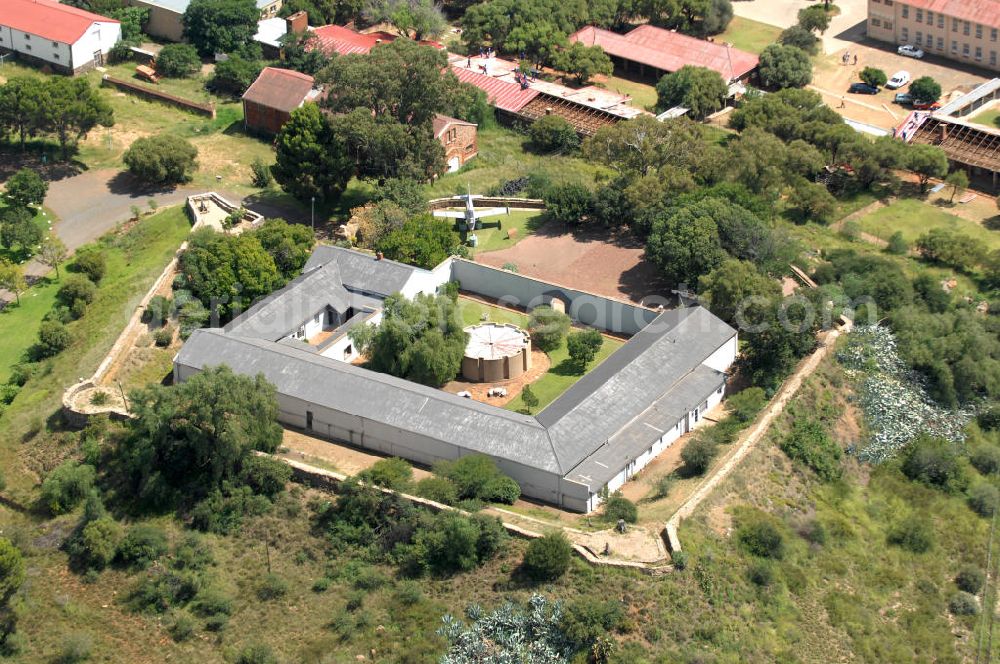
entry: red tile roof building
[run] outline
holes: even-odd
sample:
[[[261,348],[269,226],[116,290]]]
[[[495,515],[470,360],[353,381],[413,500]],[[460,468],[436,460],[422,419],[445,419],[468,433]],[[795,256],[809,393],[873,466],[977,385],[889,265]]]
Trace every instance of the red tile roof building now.
[[[676,71],[686,65],[705,67],[718,72],[728,84],[745,80],[751,76],[758,66],[758,56],[718,42],[711,42],[649,25],[642,25],[623,35],[607,30],[591,26],[584,27],[569,37],[570,42],[580,42],[588,46],[600,46],[616,64],[626,70],[637,67],[641,74],[656,77]]]
[[[1000,0],[868,0],[867,34],[871,38],[892,44],[912,44],[922,49],[925,53],[983,67],[995,72],[1000,71]]]
[[[461,120],[440,114],[435,114],[432,123],[433,136],[442,144],[445,150],[445,158],[448,173],[456,171],[469,160],[476,156],[478,152],[477,139],[477,124]]]
[[[398,38],[396,35],[382,31],[378,31],[367,33],[360,33],[347,27],[334,25],[327,25],[313,29],[312,33],[318,38],[319,47],[328,55],[335,53],[340,55],[359,54],[367,54],[377,45],[391,42]],[[423,40],[418,43],[440,49],[445,48],[439,43],[427,40]]]
[[[243,101],[246,130],[266,134],[276,134],[289,119],[291,112],[316,96],[313,77],[296,71],[271,67],[266,67],[242,97]]]
[[[0,50],[16,51],[23,60],[48,66],[63,73],[78,73],[104,64],[107,53],[121,37],[121,29],[118,21],[62,4],[53,0],[0,0]]]

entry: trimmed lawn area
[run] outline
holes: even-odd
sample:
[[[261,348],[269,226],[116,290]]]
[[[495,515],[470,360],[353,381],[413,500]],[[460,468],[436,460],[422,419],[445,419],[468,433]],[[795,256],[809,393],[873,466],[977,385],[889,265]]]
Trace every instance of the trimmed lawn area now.
[[[635,107],[650,110],[657,104],[657,94],[654,84],[636,81],[631,79],[617,76],[608,76],[600,86],[609,90],[629,95],[632,99],[632,103]]]
[[[426,189],[428,198],[467,194],[470,187],[473,194],[485,194],[492,187],[516,178],[534,174],[546,177],[554,183],[573,182],[592,186],[598,173],[612,175],[610,169],[588,162],[577,156],[555,155],[547,156],[534,153],[529,149],[527,136],[509,129],[498,127],[480,129],[478,136],[479,154],[456,173],[445,174]]]
[[[13,457],[21,448],[20,443],[44,429],[46,419],[60,407],[63,390],[83,377],[89,376],[103,359],[147,290],[162,271],[190,230],[190,223],[182,205],[158,211],[122,234],[109,233],[97,243],[106,253],[107,270],[97,289],[96,296],[81,319],[67,324],[72,336],[71,345],[60,354],[44,362],[44,368],[27,382],[0,418],[0,429],[5,432],[0,445],[0,467],[10,468]],[[0,375],[7,377],[11,364],[21,359],[24,349],[33,344],[42,318],[51,308],[59,283],[48,282],[43,286],[32,288],[22,296],[22,305],[0,315],[0,336],[3,340]],[[12,473],[8,475],[8,484],[28,485],[33,479],[20,473]]]
[[[459,297],[458,305],[465,327],[487,321],[505,324],[510,323],[527,330],[529,319],[527,314],[500,307],[465,297]]]
[[[714,38],[716,42],[729,42],[736,48],[758,54],[764,50],[768,45],[775,42],[782,30],[778,27],[744,18],[735,15],[726,30]]]
[[[493,251],[510,247],[534,232],[545,222],[544,212],[532,211],[512,211],[510,214],[484,218],[479,222],[484,226],[474,231],[479,241],[477,248],[471,250],[475,253]],[[506,239],[510,230],[517,230],[515,237],[511,239]],[[466,239],[467,233],[461,232],[463,243]]]
[[[948,213],[935,206],[913,199],[901,199],[888,206],[884,207],[861,219],[860,223],[862,230],[886,240],[897,231],[901,231],[906,241],[912,243],[921,235],[933,228],[945,228],[959,232],[977,239],[992,249],[1000,248],[1000,232],[990,230],[973,222]]]
[[[968,121],[974,123],[985,126],[992,129],[1000,128],[1000,108],[994,106],[994,107],[975,115],[968,119]]]

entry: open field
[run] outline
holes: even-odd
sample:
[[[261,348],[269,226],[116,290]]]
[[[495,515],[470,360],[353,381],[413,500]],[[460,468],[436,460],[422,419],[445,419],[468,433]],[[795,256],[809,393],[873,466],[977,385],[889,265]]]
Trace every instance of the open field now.
[[[933,228],[942,228],[957,231],[975,238],[990,248],[1000,248],[1000,232],[991,230],[973,222],[951,214],[937,207],[915,199],[901,199],[866,216],[859,221],[863,231],[885,240],[898,231],[902,233],[907,242],[912,243],[921,235]]]
[[[768,45],[775,42],[781,32],[781,28],[761,22],[738,16],[734,16],[727,28],[724,32],[714,37],[715,41],[731,43],[735,48],[758,54],[764,50]]]

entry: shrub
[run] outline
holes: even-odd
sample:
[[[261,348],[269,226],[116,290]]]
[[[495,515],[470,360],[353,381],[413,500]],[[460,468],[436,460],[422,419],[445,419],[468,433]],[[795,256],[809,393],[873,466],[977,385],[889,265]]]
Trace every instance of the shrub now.
[[[245,458],[240,471],[240,479],[256,493],[267,496],[272,498],[284,490],[285,486],[291,478],[292,470],[287,464],[273,458],[252,455]]]
[[[95,284],[99,284],[106,272],[106,255],[103,251],[94,247],[87,247],[78,251],[75,257],[74,263],[74,267],[76,271],[85,275]]]
[[[57,299],[68,307],[79,300],[89,305],[94,299],[97,291],[96,285],[88,277],[81,274],[74,274],[66,277],[57,292]]]
[[[552,581],[559,578],[568,570],[572,555],[572,545],[564,533],[560,531],[552,531],[539,538],[532,540],[529,544],[523,559],[523,567],[526,574],[536,581]]]
[[[575,129],[567,120],[555,114],[544,116],[530,126],[529,133],[533,147],[540,151],[546,152],[575,150],[579,145],[579,138]]]
[[[156,69],[159,74],[171,78],[181,78],[191,76],[200,70],[201,62],[197,50],[189,44],[177,43],[179,44],[168,44],[162,48],[156,59]]]
[[[983,411],[977,416],[977,424],[985,431],[991,431],[1000,429],[1000,406],[994,406]]]
[[[200,591],[195,597],[191,605],[192,611],[200,617],[205,618],[213,616],[228,616],[232,614],[233,607],[231,598],[217,589],[207,588]]]
[[[262,601],[268,601],[280,598],[287,594],[288,590],[288,585],[286,581],[276,574],[270,573],[262,578],[256,590],[257,597]]]
[[[758,514],[739,526],[736,533],[739,541],[746,551],[755,556],[780,560],[784,557],[785,549],[784,535],[772,519],[763,514]]]
[[[59,653],[55,660],[59,664],[76,664],[88,660],[91,656],[93,644],[90,636],[80,633],[74,633],[65,637]]]
[[[152,297],[143,311],[142,318],[142,322],[149,324],[162,324],[170,318],[173,305],[172,299],[159,295]]]
[[[955,577],[956,586],[962,591],[973,594],[978,594],[985,582],[985,576],[982,570],[974,566],[968,565],[963,567]]]
[[[190,570],[197,571],[202,570],[214,564],[214,559],[211,549],[201,536],[195,533],[188,533],[180,543],[176,545],[173,557],[173,567],[180,570]]]
[[[418,604],[423,598],[423,592],[418,582],[411,580],[404,580],[398,584],[394,593],[394,597],[397,602],[403,606],[412,606]]]
[[[621,629],[624,625],[626,617],[624,609],[620,602],[612,600],[602,601],[588,598],[572,601],[566,605],[559,623],[560,629],[575,650],[589,649],[597,640],[605,637],[610,631]]]
[[[129,171],[137,178],[146,183],[163,184],[177,184],[190,181],[197,166],[198,149],[182,137],[171,134],[162,134],[136,139],[123,155],[122,159]]]
[[[70,460],[65,462],[51,471],[42,483],[41,492],[41,502],[50,513],[56,515],[70,511],[80,504],[92,488],[96,475],[94,466],[79,464],[75,461]]]
[[[409,487],[412,480],[412,467],[410,463],[403,459],[396,457],[381,459],[368,468],[359,473],[359,479],[379,486],[402,491]]]
[[[687,568],[689,560],[689,554],[685,551],[681,550],[679,551],[671,551],[671,561],[675,568],[682,571]]]
[[[235,55],[231,55],[229,59],[222,62],[217,63],[212,77],[205,86],[219,94],[230,94],[236,97],[242,96],[258,76],[263,68],[260,62]]]
[[[512,486],[502,487],[497,483],[505,476],[497,469],[494,461],[489,457],[479,454],[465,456],[455,461],[446,461],[435,464],[435,473],[450,480],[457,488],[459,499],[472,499],[489,500],[487,488],[495,488],[499,487],[509,495],[512,491]],[[520,491],[518,486],[518,496]]]
[[[486,483],[478,497],[485,502],[491,502],[507,504],[512,504],[517,501],[521,494],[521,489],[518,483],[513,479],[504,475],[499,475]]]
[[[270,508],[271,503],[265,496],[255,495],[249,486],[243,486],[229,491],[225,494],[218,490],[214,491],[207,497],[196,505],[191,511],[192,525],[195,529],[218,534],[228,534],[241,526],[244,516],[254,516],[262,514]]]
[[[543,305],[534,308],[531,313],[528,326],[532,342],[538,349],[547,352],[552,351],[560,346],[570,327],[570,319],[566,314],[555,310],[548,306]]]
[[[912,443],[902,465],[902,471],[909,479],[917,481],[949,491],[959,490],[968,483],[957,452],[951,444],[945,440],[922,436]]]
[[[681,452],[681,458],[685,465],[685,471],[693,475],[701,475],[707,470],[718,451],[717,445],[714,441],[707,437],[696,435],[693,439],[689,441]]]
[[[970,453],[969,459],[974,468],[984,475],[989,475],[997,473],[1000,469],[1000,447],[989,444],[980,444],[973,449]]]
[[[950,598],[948,606],[950,613],[957,616],[967,616],[979,614],[979,604],[977,598],[968,592],[958,591]]]
[[[933,532],[926,521],[916,516],[909,516],[898,523],[888,532],[888,542],[913,553],[925,553],[933,547]]]
[[[182,612],[178,612],[175,616],[173,621],[168,628],[168,633],[175,642],[180,642],[188,640],[193,636],[195,628],[195,621],[189,614]]]
[[[545,197],[547,214],[555,221],[566,224],[577,224],[585,220],[591,213],[594,205],[594,196],[590,189],[583,185],[572,183],[568,183],[554,186],[547,192]]]
[[[830,437],[821,423],[810,418],[796,420],[793,424],[791,432],[778,444],[788,457],[805,465],[814,470],[821,480],[827,481],[838,479],[841,475],[840,461],[843,451]]]
[[[910,249],[909,244],[905,239],[901,231],[897,231],[890,236],[886,250],[889,253],[895,255],[906,255]]]
[[[582,373],[588,364],[593,361],[603,344],[604,338],[595,328],[572,333],[567,337],[567,347],[571,363]]]
[[[627,523],[636,523],[638,519],[637,505],[617,492],[610,496],[606,502],[604,512],[604,518],[612,522],[623,520]]]
[[[968,492],[968,503],[971,509],[981,516],[987,517],[992,516],[997,507],[998,501],[1000,501],[1000,491],[993,485],[984,481],[976,484],[971,487]]]
[[[766,392],[761,387],[749,387],[729,397],[727,401],[727,407],[731,416],[741,423],[746,423],[752,421],[767,402]]]
[[[119,560],[130,567],[145,568],[166,553],[168,549],[167,534],[159,527],[147,524],[136,524],[129,529],[119,546],[117,552]]]
[[[455,484],[446,478],[435,476],[430,476],[421,480],[416,484],[415,491],[416,495],[442,504],[451,505],[458,501],[458,490]]]
[[[34,363],[19,362],[11,366],[8,380],[10,384],[21,387],[25,385],[35,373],[38,367]]]
[[[0,385],[0,404],[7,405],[12,403],[20,391],[20,387],[16,384],[8,384],[4,385]]]
[[[327,577],[320,577],[314,581],[312,587],[312,591],[318,593],[322,593],[328,590],[331,583],[331,580]]]
[[[260,188],[266,188],[272,185],[274,181],[273,175],[271,171],[271,166],[259,157],[255,157],[251,162],[252,182],[253,186]]]
[[[270,647],[266,645],[259,644],[248,646],[241,651],[236,659],[235,664],[278,664],[278,660]]]
[[[97,570],[103,569],[112,561],[116,554],[122,538],[122,526],[108,516],[102,516],[87,523],[81,531],[74,548],[79,562],[85,567]]]
[[[775,575],[773,566],[768,560],[753,560],[750,565],[747,572],[748,579],[755,585],[762,587],[767,587],[773,584]]]
[[[174,334],[174,327],[167,325],[156,330],[153,335],[154,342],[157,347],[166,348],[172,343]]]

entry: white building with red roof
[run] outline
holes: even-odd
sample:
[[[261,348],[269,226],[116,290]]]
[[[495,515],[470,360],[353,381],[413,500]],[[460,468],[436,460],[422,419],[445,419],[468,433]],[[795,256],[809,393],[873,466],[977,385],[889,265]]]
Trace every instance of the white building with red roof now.
[[[61,73],[74,74],[105,64],[108,52],[121,38],[121,24],[115,20],[50,0],[0,0],[0,51],[17,53],[19,59],[48,66]]]
[[[650,25],[642,25],[623,35],[592,26],[582,28],[568,38],[570,42],[580,42],[587,46],[601,46],[618,68],[654,78],[676,71],[686,65],[704,67],[718,72],[727,84],[747,81],[758,68],[758,56],[723,43],[704,40]]]

